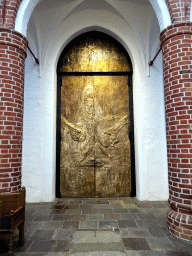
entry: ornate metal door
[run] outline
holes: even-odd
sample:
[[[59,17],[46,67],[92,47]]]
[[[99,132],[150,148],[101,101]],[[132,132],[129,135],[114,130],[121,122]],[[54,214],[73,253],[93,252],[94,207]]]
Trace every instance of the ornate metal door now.
[[[122,49],[119,49],[115,43],[107,41],[104,39],[98,39],[94,33],[81,37],[81,40],[75,40],[66,50],[60,66],[60,74],[62,82],[61,91],[61,133],[60,156],[60,189],[62,197],[101,197],[130,196],[131,190],[131,167],[130,152],[129,129],[129,98],[128,75],[130,71],[128,60]]]

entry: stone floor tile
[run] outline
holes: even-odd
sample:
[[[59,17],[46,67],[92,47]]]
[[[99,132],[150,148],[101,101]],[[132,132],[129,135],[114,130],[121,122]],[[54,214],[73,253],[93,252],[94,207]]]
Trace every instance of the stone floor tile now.
[[[43,226],[42,229],[48,230],[61,229],[62,227],[63,221],[48,221],[50,222],[46,222]]]
[[[98,199],[97,202],[97,204],[109,204],[109,200]]]
[[[56,241],[50,240],[34,240],[29,249],[28,248],[28,252],[50,252],[52,248]]]
[[[161,208],[142,208],[144,209],[146,213],[152,213],[150,214],[159,213],[164,213],[165,215],[166,210]]]
[[[55,230],[52,237],[52,240],[67,240],[71,241],[72,239],[73,234],[74,230],[75,229],[63,229],[59,230]]]
[[[124,246],[125,246],[127,250],[150,250],[149,244],[148,243],[146,239],[144,238],[123,238]]]
[[[176,249],[174,245],[171,243],[167,237],[152,237],[154,238],[147,237],[146,240],[147,240],[149,245],[152,250],[172,250]]]
[[[156,220],[156,218],[153,214],[149,213],[143,214],[138,213],[137,215],[140,220],[144,219],[148,219],[152,220],[152,219]]]
[[[152,208],[152,205],[147,201],[142,201],[141,203],[141,201],[137,203],[138,208]]]
[[[33,214],[34,215],[46,215],[51,214],[52,210],[53,209],[45,209],[41,208],[43,209],[36,209]]]
[[[107,251],[118,252],[123,252],[125,251],[124,247],[122,243],[84,243],[78,244],[80,243],[72,243],[70,250],[70,254],[78,252],[78,253],[81,252],[101,252]],[[98,256],[99,256],[99,254],[95,254]],[[92,254],[87,254],[90,255]],[[83,253],[82,255],[84,255]]]
[[[76,200],[70,200],[69,205],[78,205],[82,204],[82,200],[78,200],[74,199]]]
[[[83,209],[82,212],[82,214],[97,214],[97,210],[95,209]]]
[[[119,227],[117,221],[99,221],[99,228],[106,229],[118,229]]]
[[[66,209],[52,209],[50,213],[51,215],[60,214],[61,215],[62,214],[66,214]]]
[[[79,228],[79,221],[64,221],[63,225],[62,223],[62,228],[65,229],[75,229]]]
[[[171,242],[176,248],[178,251],[186,250],[190,252],[192,255],[192,243],[187,242],[183,240],[181,240],[168,233],[169,234],[169,238],[168,238]]]
[[[56,252],[64,252],[69,251],[69,250],[71,243],[69,240],[56,240],[54,244],[52,245],[51,250],[51,251]]]
[[[56,205],[52,205],[51,208],[52,209],[56,209],[60,210],[66,208],[64,207],[68,205],[62,204],[54,204]]]
[[[83,210],[86,209],[93,209],[93,205],[91,204],[82,204],[82,206],[81,204],[79,208]]]
[[[75,220],[79,221],[80,220],[86,220],[86,215],[84,214],[85,215],[78,214],[80,215],[69,215],[69,220],[71,221],[72,220],[76,221]]]
[[[147,227],[150,233],[155,237],[166,237],[168,235],[168,231],[163,230],[163,228],[161,228],[155,223],[150,223],[152,224],[148,225],[148,227]]]
[[[25,212],[25,214],[28,215],[29,213],[29,215],[34,213],[35,212],[35,208],[29,208],[27,209],[26,207]]]
[[[104,217],[105,220],[120,220],[121,218],[120,214],[105,214]]]
[[[68,209],[80,209],[80,205],[76,205],[72,204],[71,205],[67,205],[63,208],[67,210]]]
[[[120,242],[118,243],[122,242],[121,236],[120,236],[119,232],[114,231],[100,230],[102,231],[96,230],[98,231],[74,231],[73,235],[73,239],[72,242],[75,243],[101,243]]]
[[[38,215],[40,216],[36,216],[33,220],[34,221],[47,221],[52,220],[50,219],[54,216],[52,215]]]
[[[133,227],[137,227],[137,226],[134,220],[118,220],[117,223],[118,221],[119,228],[126,228]]]
[[[60,205],[58,204],[62,205],[65,204],[65,205],[69,204],[70,200],[71,199],[67,199],[61,198],[59,199],[57,198],[55,205]]]
[[[146,213],[145,209],[137,208],[131,208],[127,210],[130,212],[128,213]]]
[[[111,209],[97,209],[97,213],[100,214],[112,214],[113,212],[113,210]]]
[[[139,228],[124,228],[120,230],[121,236],[124,238],[141,238],[152,237],[152,236],[148,230],[149,229]]]
[[[97,227],[97,221],[80,221],[80,228],[83,229],[96,229]]]
[[[155,208],[167,208],[167,206],[165,204],[161,203],[151,203],[151,205]]]
[[[74,254],[70,254],[70,256],[125,256],[127,255],[123,252],[115,251],[116,252],[112,251],[98,251],[94,252],[94,251],[92,252],[79,252],[78,254],[78,252]]]
[[[86,216],[86,220],[89,221],[104,220],[104,214],[87,214]]]
[[[95,209],[111,209],[111,205],[109,204],[94,204],[93,207]]]
[[[138,218],[137,214],[133,214],[125,213],[126,214],[121,214],[121,219],[124,220],[139,220],[139,216]]]
[[[50,252],[46,253],[46,256],[69,256],[68,250],[67,252]]]
[[[29,222],[27,221],[34,221],[32,220],[36,217],[33,215],[25,215],[25,221]]]
[[[42,228],[45,224],[47,222],[43,221],[39,221],[35,222],[31,221],[32,222],[25,222],[26,228],[29,232],[29,230],[41,229],[42,229]]]
[[[165,254],[165,256],[191,256],[191,254],[187,251],[166,251]]]
[[[67,209],[66,212],[66,214],[68,214],[71,215],[69,214],[74,215],[81,214],[82,210],[80,209]]]
[[[57,215],[53,215],[52,219],[49,221],[56,221],[59,220],[57,221],[68,220],[69,219],[69,215],[65,215],[55,214]]]
[[[31,240],[50,240],[52,238],[54,231],[55,230],[36,230],[31,237]]]
[[[125,204],[124,207],[125,208],[129,209],[127,210],[132,209],[137,209],[139,207],[135,204]]]
[[[164,252],[163,251],[159,251],[145,250],[141,251],[141,250],[132,251],[134,250],[126,250],[126,256],[164,256]]]
[[[156,221],[148,219],[144,219],[140,220],[135,220],[137,224],[138,227],[142,227],[146,228],[147,227],[148,229],[148,226],[153,225],[157,225],[156,222]]]
[[[96,200],[90,199],[84,199],[82,203],[83,204],[87,204],[85,205],[89,204],[87,205],[92,204],[96,204]]]
[[[120,208],[115,208],[117,209],[113,209],[113,213],[115,214],[120,213],[129,213],[129,210],[128,209]]]

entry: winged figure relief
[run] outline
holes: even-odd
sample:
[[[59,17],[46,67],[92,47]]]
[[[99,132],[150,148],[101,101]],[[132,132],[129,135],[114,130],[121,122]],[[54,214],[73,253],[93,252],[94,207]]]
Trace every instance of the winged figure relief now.
[[[127,115],[122,118],[115,124],[109,128],[105,130],[102,132],[101,133],[99,137],[99,141],[101,144],[101,145],[105,147],[114,146],[115,143],[116,145],[119,141],[117,137],[118,132],[119,132],[124,125],[128,122],[128,117]]]
[[[73,124],[69,122],[62,116],[61,118],[62,120],[69,129],[70,135],[73,140],[76,141],[82,142],[85,141],[86,137],[86,131],[83,130],[77,127]]]
[[[78,115],[76,124],[69,122],[64,116],[60,117],[64,125],[68,127],[69,134],[74,141],[80,143],[78,147],[79,149],[79,156],[77,162],[78,166],[84,165],[89,166],[97,164],[97,165],[102,163],[104,165],[105,162],[97,154],[97,150],[99,147],[100,152],[107,157],[111,159],[115,157],[109,154],[108,147],[112,147],[119,142],[117,134],[128,121],[128,116],[126,115],[110,127],[106,128],[99,132],[97,128],[100,122],[100,118],[102,117],[102,111],[96,99],[95,94],[95,89],[93,85],[87,85],[84,90],[83,94],[83,98]]]

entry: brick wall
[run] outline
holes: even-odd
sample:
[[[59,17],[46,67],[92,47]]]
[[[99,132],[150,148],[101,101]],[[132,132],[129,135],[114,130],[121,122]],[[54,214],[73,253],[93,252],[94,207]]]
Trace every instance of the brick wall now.
[[[192,220],[191,216],[192,212],[191,199],[192,201],[192,96],[192,57],[191,53],[192,49],[192,23],[181,23],[169,27],[162,32],[161,36],[163,55],[164,79],[165,105],[166,121],[168,165],[169,187],[169,200],[171,208],[170,212],[168,214],[168,225],[171,232],[177,236],[186,239],[192,239]]]
[[[175,23],[186,22],[190,21],[190,12],[191,0],[166,0],[167,5],[169,9],[170,14],[172,23]]]
[[[15,21],[18,9],[22,0],[2,0],[2,2],[0,6],[0,26],[12,29],[15,27]]]
[[[1,139],[0,150],[0,192],[15,192],[20,190],[21,184],[21,169],[22,147],[23,114],[23,101],[24,79],[24,65],[26,54],[27,39],[20,34],[14,31],[0,27],[0,64],[1,68],[0,79],[0,135]]]

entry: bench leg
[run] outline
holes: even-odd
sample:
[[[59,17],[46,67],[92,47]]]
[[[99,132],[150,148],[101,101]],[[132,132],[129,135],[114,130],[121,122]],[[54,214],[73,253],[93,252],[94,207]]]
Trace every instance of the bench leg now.
[[[11,232],[9,236],[8,249],[8,256],[13,256],[13,232]]]
[[[18,246],[23,246],[24,244],[24,222],[20,224],[18,228],[19,230],[19,235]]]

